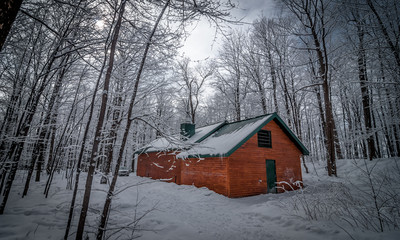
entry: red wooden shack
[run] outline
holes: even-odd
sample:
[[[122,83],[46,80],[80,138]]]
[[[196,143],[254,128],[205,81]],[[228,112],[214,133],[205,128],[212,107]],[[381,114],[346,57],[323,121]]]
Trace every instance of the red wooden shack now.
[[[301,155],[308,155],[308,151],[295,135],[277,114],[273,113],[245,120],[230,123],[224,122],[196,129],[193,124],[181,124],[181,133],[185,138],[184,144],[174,141],[174,137],[157,139],[138,152],[137,175],[187,185],[194,185],[198,187],[206,187],[216,192],[229,197],[241,197],[267,193],[281,192],[286,190],[297,189],[298,183],[302,181],[301,164],[300,159]]]

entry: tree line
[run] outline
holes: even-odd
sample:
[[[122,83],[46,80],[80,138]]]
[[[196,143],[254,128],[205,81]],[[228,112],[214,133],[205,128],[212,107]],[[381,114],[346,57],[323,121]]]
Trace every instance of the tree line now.
[[[326,161],[328,175],[337,176],[336,159],[345,159],[366,158],[370,160],[377,158],[400,156],[399,86],[400,68],[398,61],[400,28],[398,14],[400,9],[397,1],[337,1],[312,0],[286,1],[278,4],[276,17],[261,17],[254,21],[250,29],[231,31],[225,38],[218,56],[214,59],[215,73],[211,83],[217,93],[207,107],[219,113],[214,119],[226,118],[238,121],[251,116],[277,111],[312,152],[307,161]]]
[[[85,237],[85,228],[94,173],[100,171],[103,175],[102,183],[108,183],[109,187],[96,233],[96,239],[103,239],[120,166],[131,164],[133,151],[149,139],[145,122],[139,119],[151,117],[147,108],[152,96],[165,84],[162,76],[176,51],[185,26],[202,15],[217,23],[225,18],[233,5],[228,2],[192,1],[181,0],[149,1],[61,1],[23,1],[1,52],[1,97],[2,113],[0,146],[1,156],[0,168],[2,200],[0,206],[0,214],[4,213],[9,195],[18,170],[27,171],[22,197],[29,196],[30,180],[35,173],[35,181],[40,181],[43,169],[47,172],[47,182],[44,194],[48,196],[54,174],[59,170],[67,171],[67,187],[73,191],[64,239],[71,237],[71,223],[77,203],[76,198],[81,172],[87,172],[84,192],[77,229],[73,234],[77,240]],[[14,1],[8,1],[10,7]],[[108,176],[113,171],[112,178]]]
[[[400,7],[396,0],[358,0],[344,1],[322,0],[287,0],[276,3],[275,16],[260,16],[245,30],[225,31],[217,56],[197,63],[186,57],[179,57],[178,49],[185,32],[186,26],[202,17],[219,27],[228,21],[229,12],[234,6],[230,1],[182,0],[142,1],[117,0],[65,1],[28,1],[23,1],[0,52],[0,153],[0,189],[2,193],[0,215],[4,212],[14,180],[20,170],[25,171],[23,197],[28,197],[32,176],[37,182],[46,177],[45,197],[48,197],[54,175],[59,171],[65,171],[67,187],[73,192],[69,212],[69,216],[64,239],[71,237],[70,228],[77,203],[76,198],[81,172],[87,173],[76,238],[83,239],[94,173],[102,173],[101,183],[110,183],[96,234],[98,239],[103,239],[120,166],[127,166],[134,170],[134,152],[157,137],[169,136],[175,132],[182,121],[188,121],[201,126],[225,120],[239,120],[276,111],[310,150],[310,156],[303,159],[304,167],[322,161],[326,162],[328,175],[337,177],[336,159],[375,158],[400,156],[400,56]]]

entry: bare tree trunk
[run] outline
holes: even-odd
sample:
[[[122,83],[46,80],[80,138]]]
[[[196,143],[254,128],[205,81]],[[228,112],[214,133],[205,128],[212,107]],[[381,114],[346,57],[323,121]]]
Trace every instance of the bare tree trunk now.
[[[392,40],[390,37],[386,27],[385,26],[383,22],[372,1],[370,0],[366,0],[367,3],[371,10],[375,16],[377,20],[381,30],[388,45],[395,58],[397,65],[400,69],[400,51],[399,47],[395,42],[394,44]],[[396,39],[397,41],[399,40],[397,39]]]
[[[395,150],[394,155],[398,157],[400,157],[400,141],[399,137],[398,130],[397,131],[398,124],[392,123],[390,123],[392,130],[393,134],[392,137],[393,145]],[[396,120],[396,110],[395,112],[396,107],[396,103],[393,103],[393,101],[389,95],[388,91],[386,91],[387,96],[387,100],[389,104],[389,108],[390,118],[388,118],[392,121],[394,121],[395,118]]]
[[[363,114],[367,137],[367,141],[368,153],[369,161],[376,157],[376,150],[374,140],[374,136],[372,130],[371,108],[370,103],[370,96],[367,83],[368,81],[367,77],[366,60],[365,50],[364,43],[364,32],[363,27],[360,22],[357,22],[357,30],[359,43],[358,48],[358,73],[360,85],[362,96]]]
[[[62,69],[55,84],[49,103],[47,111],[48,111],[43,125],[42,131],[39,136],[39,143],[37,147],[37,151],[38,155],[36,177],[35,181],[38,182],[40,181],[40,177],[45,158],[45,152],[48,144],[48,140],[51,136],[50,133],[51,133],[50,129],[55,127],[54,125],[48,126],[49,123],[56,123],[55,122],[57,115],[58,108],[53,106],[57,105],[57,101],[59,101],[59,94],[61,90],[65,74],[68,69],[70,65],[66,65],[70,57],[70,54],[67,54],[61,63]]]
[[[287,74],[283,73],[281,75],[281,81],[283,89],[284,94],[284,99],[285,99],[284,103],[286,111],[287,117],[287,118],[288,125],[291,129],[293,126],[291,118],[291,111],[289,106],[290,104],[290,98],[288,89],[287,84],[287,80],[286,75]],[[282,70],[285,71],[287,70]]]
[[[106,160],[104,170],[103,168],[104,174],[100,181],[101,184],[105,184],[108,183],[108,174],[110,173],[114,150],[114,146],[116,139],[117,135],[117,131],[119,128],[120,124],[121,110],[122,102],[123,100],[120,92],[121,92],[123,87],[121,83],[119,81],[117,88],[116,93],[117,91],[117,95],[114,99],[113,104],[114,102],[113,107],[115,108],[112,113],[112,125],[109,133],[107,137],[108,141],[106,148],[105,146],[106,156]]]
[[[1,51],[13,23],[16,17],[22,3],[22,0],[2,0],[0,4],[0,51]]]
[[[12,94],[8,103],[7,104],[7,108],[6,113],[3,120],[0,132],[0,154],[5,155],[7,147],[6,138],[11,136],[8,136],[16,134],[12,130],[12,129],[16,130],[12,127],[13,123],[15,126],[18,119],[18,111],[16,111],[20,106],[21,96],[25,83],[28,77],[27,76],[29,71],[33,56],[35,52],[36,46],[42,32],[40,27],[36,37],[33,29],[30,33],[30,37],[26,47],[23,54],[22,59],[18,67],[22,72],[25,64],[26,64],[25,69],[23,73],[19,74],[13,85],[13,89]],[[29,48],[31,41],[33,41],[31,50],[28,62],[26,63],[23,60]]]
[[[103,64],[100,70],[100,73],[95,86],[94,90],[90,107],[90,110],[83,137],[82,141],[82,145],[79,154],[77,164],[77,172],[76,170],[74,189],[72,195],[67,224],[65,233],[64,238],[65,240],[68,239],[72,218],[74,210],[79,181],[81,171],[81,167],[83,156],[85,149],[87,141],[86,142],[87,138],[91,121],[93,117],[95,98],[100,81],[105,65],[106,59],[106,54],[104,59]]]
[[[267,100],[266,100],[264,87],[263,87],[261,82],[258,82],[258,89],[261,101],[261,105],[263,112],[263,114],[267,114],[268,113],[267,106]]]
[[[22,195],[22,197],[26,196],[28,191],[31,178],[33,171],[33,167],[37,161],[37,166],[35,182],[40,182],[40,176],[42,168],[42,164],[44,161],[45,150],[47,143],[48,139],[50,136],[49,128],[49,124],[52,119],[55,104],[59,96],[64,78],[65,74],[67,71],[70,65],[67,64],[69,60],[71,55],[67,53],[58,65],[62,67],[60,72],[54,85],[53,89],[48,105],[47,113],[45,118],[43,122],[43,125],[39,134],[39,138],[36,144],[35,143],[34,151],[32,155],[31,163],[31,167],[29,168],[28,173],[26,180],[24,189]]]
[[[325,42],[326,32],[325,34],[324,11],[324,7],[322,1],[316,0],[314,7],[316,7],[318,2],[323,12],[318,12],[318,9],[314,9],[317,13],[311,13],[311,9],[307,8],[312,6],[306,6],[304,13],[306,16],[313,39],[314,44],[319,66],[319,71],[318,69],[319,76],[322,81],[322,86],[324,94],[324,103],[326,123],[326,136],[327,140],[326,145],[328,156],[327,160],[328,174],[330,176],[337,176],[336,167],[336,160],[335,139],[336,135],[335,126],[332,110],[332,106],[330,98],[330,87],[328,81],[328,59],[326,46]],[[316,26],[316,21],[320,21],[321,27],[320,32],[322,36],[320,41]],[[315,18],[311,15],[316,14]]]
[[[106,229],[105,229],[110,209],[116,183],[118,177],[118,173],[123,156],[124,151],[131,125],[133,108],[135,102],[140,80],[141,76],[146,60],[147,56],[151,43],[151,41],[162,18],[162,17],[170,2],[170,0],[167,0],[161,12],[156,21],[152,31],[148,38],[146,45],[135,82],[134,89],[130,102],[127,116],[128,116],[124,133],[121,146],[119,152],[113,177],[107,196],[103,209],[99,226],[96,238],[100,240],[102,239]]]
[[[1,168],[0,172],[1,170],[0,179],[1,179],[0,182],[0,195],[2,195],[1,193],[3,190],[4,183],[7,175],[7,171],[6,168]]]
[[[234,95],[235,93],[234,100],[235,98],[234,102],[235,112],[236,114],[235,119],[236,121],[240,121],[241,119],[241,108],[240,91],[240,77],[237,78],[235,84],[235,88]]]
[[[32,90],[31,96],[29,98],[25,108],[25,112],[24,116],[20,119],[16,133],[16,139],[21,138],[26,138],[29,132],[32,120],[37,108],[41,96],[44,90],[48,83],[48,78],[50,74],[51,68],[55,60],[55,56],[59,49],[63,40],[61,41],[53,52],[47,65],[45,74],[39,88],[35,91]],[[8,153],[5,157],[5,159],[12,159],[12,165],[5,187],[5,195],[2,202],[0,206],[0,214],[3,214],[8,198],[17,169],[23,148],[25,142],[18,141],[16,140],[12,142],[11,147]],[[38,78],[37,82],[40,80]]]
[[[327,146],[326,128],[326,124],[325,115],[322,103],[324,102],[322,100],[320,87],[321,86],[317,85],[314,87],[314,91],[317,99],[318,106],[318,110],[321,124],[323,136],[324,145]],[[317,76],[317,73],[311,57],[312,55],[310,50],[308,50],[309,56],[309,63],[313,76]],[[328,154],[327,157],[328,159]]]
[[[100,83],[102,76],[107,60],[107,54],[108,50],[107,44],[110,37],[112,29],[108,33],[107,38],[105,42],[104,57],[102,65],[99,71],[99,75],[96,82],[91,100],[89,114],[87,122],[85,128],[82,140],[82,145],[79,154],[77,164],[76,163],[77,168],[75,178],[74,186],[68,217],[66,229],[64,236],[64,239],[67,240],[68,239],[74,210],[75,206],[77,191],[78,191],[79,181],[81,171],[81,167],[83,156],[86,146],[88,133],[93,116],[95,101],[96,96]],[[115,19],[115,15],[114,13],[113,19]]]
[[[376,131],[377,127],[377,121],[374,113],[376,113],[376,111],[371,111],[372,122],[372,126],[374,130],[375,129],[372,137],[374,140],[374,146],[376,150],[376,158],[382,158],[382,154],[381,145],[379,144],[378,143],[380,139],[379,138],[378,131]],[[370,106],[374,106],[373,97],[371,97],[371,101]],[[372,92],[371,94],[373,95]]]
[[[193,97],[192,90],[190,87],[189,98],[189,105],[190,109],[191,121],[192,124],[195,124],[196,117],[196,113],[193,102]]]
[[[271,77],[272,82],[273,94],[274,108],[276,113],[279,113],[279,111],[277,97],[277,80],[275,67],[271,52],[271,50],[268,50],[268,60],[270,65]]]
[[[328,69],[329,64],[328,57],[328,50],[325,41],[327,36],[325,18],[326,5],[324,7],[324,1],[320,0],[314,0],[310,1],[306,0],[301,1],[287,0],[284,2],[295,15],[299,19],[309,35],[312,38],[313,48],[308,51],[315,51],[319,68],[318,69],[318,77],[321,81],[322,87],[324,94],[324,104],[326,128],[326,142],[328,175],[331,176],[337,176],[336,167],[336,148],[340,147],[339,145],[335,146],[335,139],[337,137],[330,96],[330,91]]]
[[[98,148],[100,140],[99,138],[101,133],[105,116],[107,105],[109,87],[114,61],[116,46],[118,41],[119,33],[124,12],[125,8],[126,0],[122,0],[118,15],[118,19],[116,23],[111,43],[108,65],[105,77],[100,110],[98,122],[96,128],[95,134],[93,142],[92,150],[89,162],[89,166],[87,176],[81,211],[76,235],[76,239],[79,240],[83,238],[86,217],[90,199],[92,185],[96,159],[98,156]]]
[[[50,138],[49,153],[48,160],[46,166],[46,173],[49,174],[50,174],[51,170],[51,167],[55,158],[53,151],[54,150],[55,140],[57,128],[56,126],[57,122],[57,115],[59,115],[55,113],[52,117],[50,123],[51,123],[50,130]]]
[[[77,11],[75,11],[72,18],[67,22],[63,32],[60,34],[59,38],[55,40],[55,47],[52,51],[46,63],[42,68],[44,72],[43,74],[39,75],[35,82],[30,95],[26,104],[25,109],[19,121],[15,136],[15,139],[24,139],[28,136],[33,118],[35,114],[41,98],[42,94],[48,85],[51,80],[52,68],[57,58],[56,54],[57,55],[64,44],[68,35],[71,31],[71,25],[75,18]],[[16,140],[12,142],[10,150],[6,157],[12,161],[12,165],[8,179],[6,183],[5,195],[1,204],[0,205],[0,214],[3,214],[8,198],[12,185],[18,166],[23,148],[25,142]]]
[[[49,151],[49,158],[53,158],[54,159],[51,164],[50,174],[46,183],[46,185],[44,193],[47,199],[48,195],[53,177],[57,167],[57,162],[55,165],[55,156],[53,156],[53,154],[57,156],[60,160],[61,159],[60,154],[57,154],[58,150],[60,147],[62,140],[63,135],[64,136],[65,132],[62,133],[60,140],[57,146],[57,150],[56,148],[54,152],[54,145],[56,128],[55,126],[57,122],[58,110],[59,105],[60,107],[60,100],[59,98],[56,100],[54,112],[52,114],[51,120],[53,131],[51,131],[51,137]],[[44,154],[41,156],[39,155],[38,163],[40,162],[44,162]],[[43,160],[39,159],[43,157]],[[67,126],[69,122],[66,123]],[[66,125],[65,130],[67,127]],[[69,121],[69,117],[68,120]]]

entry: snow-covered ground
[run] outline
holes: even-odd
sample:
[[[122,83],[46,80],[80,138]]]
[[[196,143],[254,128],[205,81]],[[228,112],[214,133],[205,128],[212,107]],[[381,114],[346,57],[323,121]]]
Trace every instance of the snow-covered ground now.
[[[207,189],[161,182],[135,176],[118,177],[118,190],[124,190],[117,194],[113,202],[113,207],[108,226],[111,230],[106,233],[110,239],[129,239],[140,236],[140,239],[192,239],[316,239],[400,239],[400,230],[387,230],[386,225],[383,233],[376,232],[350,221],[345,215],[341,216],[343,206],[336,208],[340,213],[324,212],[327,208],[324,204],[340,204],[331,199],[338,195],[334,190],[345,186],[355,192],[356,197],[364,197],[356,191],[367,193],[369,180],[363,175],[364,161],[340,160],[338,164],[338,179],[325,176],[323,163],[316,165],[316,173],[310,163],[311,174],[303,174],[305,188],[303,193],[299,191],[279,194],[268,194],[236,199],[231,199],[215,193]],[[63,174],[56,175],[48,199],[44,198],[43,192],[45,182],[32,183],[28,196],[21,198],[24,176],[24,171],[16,178],[5,214],[0,216],[0,239],[63,239],[72,191],[65,189],[66,181]],[[93,189],[89,213],[85,230],[92,234],[96,232],[97,220],[104,201],[106,185],[100,185],[100,176],[96,175]],[[396,170],[396,159],[383,159],[378,161],[373,171],[382,175],[389,170]],[[79,210],[77,207],[71,233],[73,237],[79,215]],[[309,214],[303,211],[305,202],[310,205]],[[77,203],[80,204],[84,189],[80,189]],[[371,201],[367,196],[365,205],[369,208]],[[83,174],[80,186],[84,186],[85,175]],[[390,188],[398,194],[400,188]],[[372,167],[377,161],[367,163]],[[89,235],[91,240],[95,235]]]

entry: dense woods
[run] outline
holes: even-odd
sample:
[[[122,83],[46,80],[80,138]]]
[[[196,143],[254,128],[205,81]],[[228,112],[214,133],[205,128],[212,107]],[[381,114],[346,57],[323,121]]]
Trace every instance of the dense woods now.
[[[310,155],[303,159],[305,167],[316,162],[325,162],[328,176],[339,176],[336,166],[336,159],[374,159],[400,156],[400,3],[396,0],[335,0],[287,0],[277,2],[274,16],[260,16],[249,27],[232,30],[225,30],[216,57],[195,62],[179,53],[180,42],[186,35],[186,26],[202,18],[219,27],[234,21],[228,11],[235,7],[230,1],[182,0],[142,1],[117,0],[107,1],[99,0],[81,1],[65,0],[37,1],[25,0],[19,8],[19,1],[4,1],[16,4],[19,11],[0,49],[0,215],[7,211],[7,201],[18,170],[26,171],[22,196],[28,198],[31,181],[46,181],[45,197],[51,190],[53,176],[61,171],[65,172],[67,187],[72,191],[69,218],[64,239],[71,237],[70,229],[73,214],[79,215],[75,208],[79,205],[80,215],[76,239],[83,239],[85,231],[85,220],[89,205],[93,174],[99,173],[103,175],[102,183],[110,184],[96,233],[97,239],[103,239],[119,169],[122,165],[134,170],[134,152],[159,136],[167,136],[178,132],[180,123],[186,121],[202,126],[224,120],[240,120],[276,111],[310,151]],[[83,203],[75,201],[81,172],[87,173]],[[2,15],[5,11],[2,5],[1,21],[10,22],[10,18]],[[1,38],[7,33],[1,29]]]

